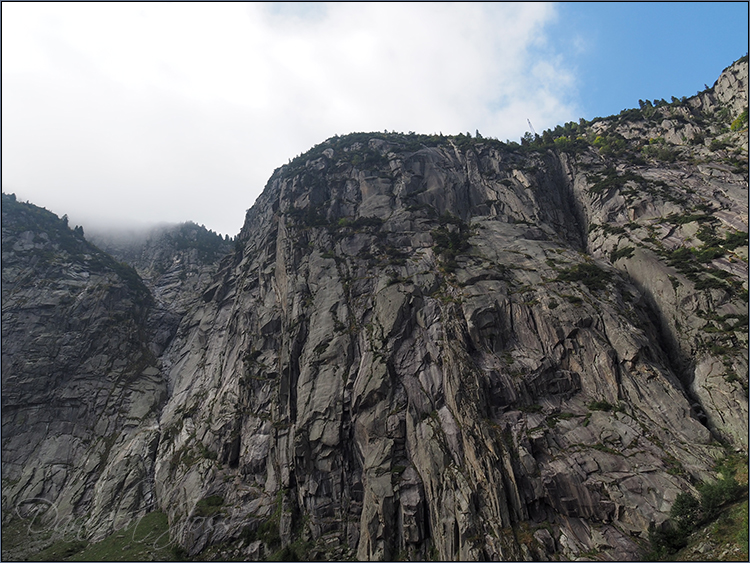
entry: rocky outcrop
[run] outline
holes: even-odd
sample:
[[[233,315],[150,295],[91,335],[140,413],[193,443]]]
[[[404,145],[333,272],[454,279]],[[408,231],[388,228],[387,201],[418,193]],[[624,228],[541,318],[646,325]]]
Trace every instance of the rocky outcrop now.
[[[241,233],[208,282],[209,263],[183,288],[168,271],[152,276],[138,264],[153,293],[166,296],[140,322],[159,369],[147,372],[164,382],[165,398],[134,432],[101,467],[91,506],[100,506],[90,526],[127,514],[115,501],[128,463],[150,455],[154,462],[135,469],[148,475],[155,506],[168,513],[173,537],[191,554],[224,545],[227,556],[386,559],[639,559],[650,526],[662,524],[675,497],[707,478],[727,447],[747,450],[747,132],[728,128],[747,105],[747,62],[742,60],[726,70],[715,86],[693,98],[653,104],[589,123],[567,124],[518,146],[482,138],[359,133],[330,139],[276,171],[248,215]],[[178,318],[159,348],[153,345],[154,334]],[[6,312],[4,229],[3,308]],[[142,393],[161,396],[140,383]]]
[[[95,527],[109,529],[142,513],[153,500],[153,464],[158,440],[157,421],[168,392],[157,359],[150,350],[147,320],[154,300],[135,272],[86,242],[80,233],[48,211],[3,195],[2,216],[2,434],[3,516],[32,513],[58,523],[76,515],[90,514]],[[120,477],[115,481],[108,478],[116,467]],[[115,522],[117,515],[127,515],[123,521]]]
[[[148,323],[154,334],[150,342],[152,351],[160,358],[173,337],[185,313],[205,298],[203,293],[212,291],[211,286],[215,284],[214,275],[220,259],[233,249],[232,241],[192,222],[187,222],[176,225],[163,225],[140,231],[98,232],[87,234],[87,238],[110,255],[134,268],[154,298],[154,305]]]
[[[747,59],[726,69],[712,89],[693,98],[658,109],[648,118],[609,121],[605,134],[614,139],[623,131],[640,131],[642,136],[633,138],[642,155],[652,156],[644,162],[620,160],[615,168],[600,167],[597,173],[579,175],[575,189],[589,219],[588,249],[594,257],[607,257],[643,290],[657,316],[667,350],[696,407],[704,410],[709,429],[730,441],[747,449],[747,254],[747,123],[743,130],[727,131],[727,127],[748,104]],[[684,131],[700,131],[697,137],[686,138]],[[578,166],[587,162],[579,158]],[[651,150],[656,144],[663,148]]]
[[[153,294],[155,300],[162,308],[170,310],[180,317],[196,303],[212,283],[218,261],[233,249],[232,241],[192,222],[160,226],[143,231],[99,232],[86,234],[88,239],[109,254],[133,267]]]
[[[157,229],[141,240],[105,239],[93,237],[112,253],[138,267],[138,271],[87,242],[80,227],[73,229],[52,213],[3,194],[3,510],[5,517],[40,513],[52,526],[86,526],[97,538],[154,508],[153,468],[159,436],[158,417],[168,391],[160,356],[172,339],[183,315],[202,295],[210,283],[216,262],[232,245],[194,223]]]

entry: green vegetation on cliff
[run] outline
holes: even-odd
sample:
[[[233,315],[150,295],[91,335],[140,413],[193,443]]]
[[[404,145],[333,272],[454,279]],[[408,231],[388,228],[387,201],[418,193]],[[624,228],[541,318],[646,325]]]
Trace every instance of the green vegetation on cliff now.
[[[699,498],[684,492],[678,495],[670,510],[670,520],[659,528],[652,528],[649,532],[651,550],[648,555],[649,560],[667,561],[706,560],[746,561],[748,557],[748,464],[745,456],[732,455],[716,465],[718,479],[698,485]]]

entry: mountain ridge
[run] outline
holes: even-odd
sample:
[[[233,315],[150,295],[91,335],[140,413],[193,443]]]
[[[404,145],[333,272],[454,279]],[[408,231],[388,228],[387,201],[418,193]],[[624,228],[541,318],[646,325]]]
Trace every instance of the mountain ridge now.
[[[149,319],[132,325],[150,348],[149,365],[130,369],[136,382],[151,391],[130,400],[129,415],[110,414],[91,458],[90,485],[73,494],[70,483],[81,470],[45,453],[55,472],[30,476],[5,460],[25,455],[14,434],[19,418],[7,416],[6,390],[17,384],[6,373],[13,364],[4,342],[18,332],[4,327],[19,311],[8,307],[15,290],[6,288],[6,259],[19,259],[26,235],[6,230],[6,199],[3,195],[3,521],[26,499],[42,497],[86,523],[88,537],[98,538],[152,509],[166,511],[174,540],[192,556],[221,545],[237,556],[259,559],[293,548],[318,558],[561,559],[595,555],[607,559],[637,559],[643,552],[649,527],[665,525],[673,499],[708,478],[725,448],[747,450],[747,57],[727,68],[711,90],[673,103],[648,103],[610,118],[569,124],[514,145],[490,139],[372,133],[333,137],[276,170],[251,209],[229,255],[194,269],[196,282],[171,306],[152,307]],[[67,509],[46,483],[61,473],[59,489],[75,499]],[[179,274],[169,278],[171,296],[180,296]],[[45,446],[67,434],[38,436]],[[13,377],[36,372],[16,366]],[[160,286],[151,278],[150,295]]]

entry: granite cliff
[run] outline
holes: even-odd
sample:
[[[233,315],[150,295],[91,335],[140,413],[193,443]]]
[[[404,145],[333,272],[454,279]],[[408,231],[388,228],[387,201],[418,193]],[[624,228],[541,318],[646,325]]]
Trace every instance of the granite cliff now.
[[[126,266],[90,243],[50,213],[3,196],[3,517],[6,524],[37,511],[40,521],[67,518],[85,527],[87,538],[99,538],[152,510],[168,514],[172,539],[190,556],[262,559],[275,556],[329,559],[638,559],[646,548],[649,527],[662,526],[677,495],[715,477],[713,465],[729,451],[747,452],[748,417],[747,290],[748,207],[747,56],[725,70],[713,87],[690,98],[648,102],[609,118],[570,123],[517,144],[471,136],[355,134],[329,139],[275,171],[235,240],[209,257],[158,236],[129,250],[109,248]]]

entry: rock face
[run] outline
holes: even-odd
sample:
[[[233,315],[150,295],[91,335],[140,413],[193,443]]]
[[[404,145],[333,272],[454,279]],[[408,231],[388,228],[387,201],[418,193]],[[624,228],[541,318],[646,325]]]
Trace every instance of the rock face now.
[[[107,253],[133,267],[151,291],[157,304],[181,317],[196,301],[212,282],[219,260],[234,248],[230,240],[191,222],[176,225],[159,226],[143,232],[100,232],[87,234],[87,238]]]
[[[168,391],[159,357],[171,340],[186,310],[200,297],[210,281],[214,262],[231,246],[202,228],[189,224],[156,231],[144,240],[116,246],[110,241],[110,251],[138,266],[138,271],[101,251],[52,213],[4,194],[2,232],[2,352],[3,514],[42,514],[56,526],[87,513],[89,529],[98,537],[153,508],[153,468],[159,436],[158,418]]]
[[[182,224],[155,227],[147,231],[123,232],[99,232],[87,235],[88,239],[115,258],[133,267],[150,291],[154,300],[154,307],[148,320],[149,326],[155,333],[150,342],[153,353],[160,358],[173,337],[184,315],[202,299],[203,294],[214,282],[213,278],[219,261],[233,248],[232,242],[190,221]]]
[[[186,285],[139,269],[155,295],[163,288],[161,304],[131,308],[134,348],[112,348],[92,325],[90,337],[111,362],[141,352],[151,362],[130,370],[133,384],[110,394],[126,401],[128,390],[153,398],[139,418],[124,414],[116,456],[100,454],[84,500],[68,508],[72,516],[93,505],[87,527],[102,533],[138,511],[158,507],[169,515],[173,538],[192,554],[221,545],[230,556],[384,559],[568,559],[584,556],[620,560],[640,558],[649,526],[663,522],[676,495],[708,477],[725,447],[747,449],[747,124],[737,117],[747,106],[747,58],[727,69],[712,89],[687,100],[651,104],[591,123],[568,124],[520,146],[479,138],[360,133],[329,140],[276,171],[248,215],[241,234],[210,280]],[[22,432],[6,447],[6,429],[20,426],[22,396],[39,395],[38,403],[57,399],[40,393],[50,371],[19,363],[29,332],[18,334],[42,308],[46,293],[16,274],[34,260],[21,252],[35,239],[20,228],[7,234],[3,203],[3,479],[18,480],[2,497],[6,512],[35,486],[51,501],[71,495],[71,486],[49,474],[29,480]],[[48,438],[37,458],[77,476],[86,467],[56,461],[69,446]],[[80,419],[77,426],[60,421],[55,440],[90,440],[95,419]],[[137,473],[151,488],[140,496],[122,494]],[[73,265],[55,271],[53,286],[75,276]],[[19,313],[21,294],[35,303],[32,313]],[[6,299],[6,267],[16,289]],[[15,409],[6,417],[6,392]],[[58,385],[80,401],[81,392]]]
[[[153,464],[158,442],[158,418],[167,394],[166,381],[149,346],[148,316],[153,304],[152,296],[134,270],[92,246],[52,213],[3,194],[2,207],[2,462],[4,513],[42,510],[48,518],[64,518],[72,514],[91,513],[98,525],[112,525],[117,514],[139,515],[153,499]],[[106,478],[115,469],[120,477],[116,481]]]

